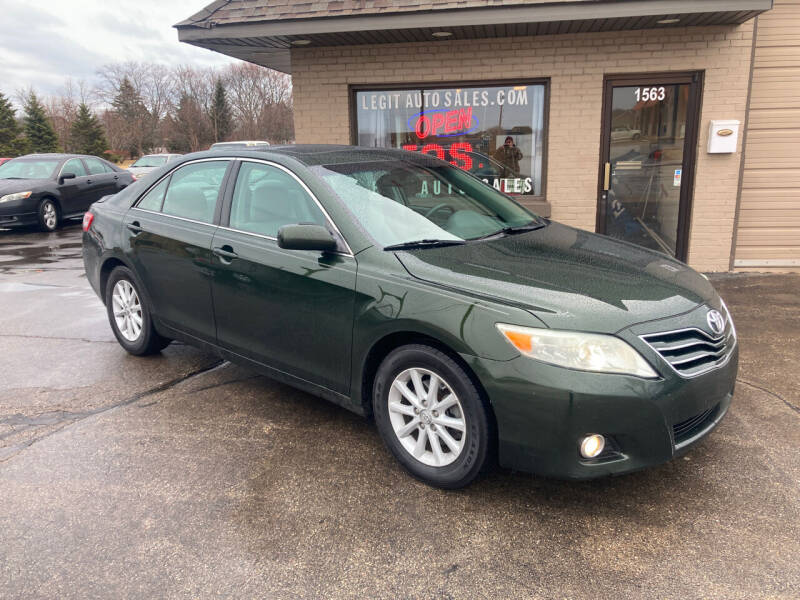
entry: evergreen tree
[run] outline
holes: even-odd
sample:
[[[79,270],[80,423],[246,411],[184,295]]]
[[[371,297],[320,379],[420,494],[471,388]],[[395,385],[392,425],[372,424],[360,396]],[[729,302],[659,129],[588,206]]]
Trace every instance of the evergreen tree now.
[[[81,103],[78,108],[77,116],[71,128],[70,137],[74,152],[88,155],[103,156],[104,152],[108,150],[108,146],[103,127],[96,116],[92,114],[88,107],[85,103]]]
[[[220,78],[217,78],[211,106],[209,112],[209,117],[212,127],[214,142],[225,141],[230,134],[232,129],[232,119],[230,107],[228,102],[225,88]]]
[[[152,146],[155,130],[155,122],[146,107],[141,97],[128,78],[124,77],[120,83],[119,90],[112,103],[112,107],[115,119],[120,126],[119,128],[126,141],[124,150],[132,156],[138,156],[142,154]]]
[[[170,132],[168,147],[172,152],[192,152],[207,148],[213,133],[205,114],[197,101],[186,94],[182,94],[174,114],[168,117],[167,127]]]
[[[0,157],[14,157],[27,153],[27,147],[26,140],[20,136],[21,130],[16,119],[16,112],[8,99],[0,92]]]
[[[56,152],[58,149],[58,138],[45,112],[44,108],[32,90],[28,97],[24,107],[25,116],[24,121],[24,131],[32,151],[37,153]]]

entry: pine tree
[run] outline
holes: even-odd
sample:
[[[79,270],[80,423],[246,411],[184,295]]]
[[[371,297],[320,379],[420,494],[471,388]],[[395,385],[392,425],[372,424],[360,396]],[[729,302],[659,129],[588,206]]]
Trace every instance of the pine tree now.
[[[225,141],[231,132],[232,126],[232,120],[230,106],[228,102],[225,88],[220,78],[218,78],[215,84],[215,88],[211,107],[209,111],[209,117],[212,126],[214,142]]]
[[[103,156],[104,152],[108,150],[108,146],[103,127],[96,116],[92,114],[88,107],[85,103],[81,103],[78,108],[78,112],[75,120],[71,128],[70,137],[74,152],[88,155]]]
[[[34,93],[30,92],[24,107],[25,116],[24,121],[24,131],[32,151],[37,153],[56,152],[58,149],[58,139],[52,125],[46,115],[44,108]]]
[[[0,92],[0,157],[14,157],[27,153],[27,147],[26,140],[20,136],[21,130],[16,119],[16,112],[8,99]]]
[[[142,154],[152,146],[155,129],[155,122],[144,104],[140,95],[126,76],[120,83],[118,93],[112,102],[112,107],[115,119],[121,125],[120,130],[127,142],[123,149],[132,156],[138,156]]]

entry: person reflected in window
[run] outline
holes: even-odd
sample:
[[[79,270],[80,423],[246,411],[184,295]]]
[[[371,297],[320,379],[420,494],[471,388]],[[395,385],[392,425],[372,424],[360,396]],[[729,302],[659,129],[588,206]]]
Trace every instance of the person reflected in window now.
[[[493,154],[493,158],[503,165],[504,170],[501,176],[504,178],[514,178],[519,177],[520,171],[519,163],[523,156],[521,150],[516,146],[512,137],[507,135],[503,146],[499,147]]]

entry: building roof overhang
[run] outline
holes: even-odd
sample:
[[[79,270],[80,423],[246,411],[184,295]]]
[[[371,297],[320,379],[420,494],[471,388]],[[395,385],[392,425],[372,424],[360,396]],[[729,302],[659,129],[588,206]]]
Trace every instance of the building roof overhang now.
[[[448,40],[561,34],[697,26],[728,25],[740,24],[772,8],[773,0],[568,0],[499,6],[489,5],[480,7],[352,13],[341,16],[303,16],[299,18],[276,18],[269,13],[268,3],[237,16],[215,20],[215,14],[229,6],[231,0],[217,0],[198,14],[175,25],[181,41],[287,73],[291,72],[291,47],[314,47],[435,41],[434,32],[449,31]]]

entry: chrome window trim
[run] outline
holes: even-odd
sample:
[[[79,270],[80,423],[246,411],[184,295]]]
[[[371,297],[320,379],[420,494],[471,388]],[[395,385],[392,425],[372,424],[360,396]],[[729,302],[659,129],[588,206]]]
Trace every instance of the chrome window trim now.
[[[223,226],[218,226],[218,229],[229,231],[235,233],[244,235],[251,236],[272,241],[277,242],[277,237],[265,235],[227,227]],[[349,253],[338,251],[330,252],[327,254],[334,254],[354,258],[354,254]]]
[[[329,214],[306,184],[291,170],[284,166],[270,160],[238,157],[233,159],[240,162],[250,162],[262,164],[276,168],[288,174],[295,179],[314,202],[321,211],[326,219],[331,225],[343,242],[347,250],[347,253],[337,252],[334,253],[353,257],[354,255],[351,248],[345,237]],[[268,239],[277,240],[277,238],[254,233],[232,228],[220,226],[223,229],[253,235]],[[234,184],[233,192],[235,193],[236,180]],[[233,200],[233,193],[231,196],[231,208]]]
[[[216,224],[187,218],[169,214],[158,211],[151,211],[153,210],[139,208],[138,206],[134,206],[129,210],[135,210],[149,214],[158,215],[170,218],[193,223],[209,226],[215,228],[219,228]]]

